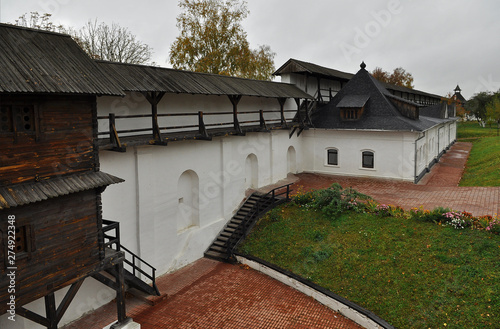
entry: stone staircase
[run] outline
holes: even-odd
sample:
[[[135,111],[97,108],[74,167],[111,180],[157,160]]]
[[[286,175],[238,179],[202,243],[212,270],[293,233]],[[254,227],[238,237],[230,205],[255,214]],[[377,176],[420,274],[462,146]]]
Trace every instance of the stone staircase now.
[[[268,211],[281,203],[290,200],[290,184],[276,188],[265,194],[259,192],[255,192],[247,198],[239,210],[235,214],[220,233],[212,244],[205,253],[205,257],[217,260],[231,263],[236,261],[233,255],[234,250],[240,241],[245,238],[255,224],[257,220]]]

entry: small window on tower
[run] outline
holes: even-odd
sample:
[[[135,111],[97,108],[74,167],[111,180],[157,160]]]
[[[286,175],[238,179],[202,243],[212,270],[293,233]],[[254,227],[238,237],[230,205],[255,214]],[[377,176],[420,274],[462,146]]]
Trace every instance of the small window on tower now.
[[[12,118],[12,108],[9,106],[1,106],[0,109],[0,133],[8,133],[13,131]]]
[[[34,115],[34,110],[33,106],[15,106],[14,109],[14,120],[17,132],[35,132]]]
[[[22,226],[20,227],[16,227],[15,232],[15,251],[16,253],[27,252],[27,243],[26,230],[26,226]]]

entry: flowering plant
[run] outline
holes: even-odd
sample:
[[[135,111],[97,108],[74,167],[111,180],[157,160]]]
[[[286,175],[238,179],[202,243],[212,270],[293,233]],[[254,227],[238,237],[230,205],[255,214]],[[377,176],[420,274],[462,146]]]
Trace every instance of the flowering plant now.
[[[450,226],[454,227],[456,229],[464,229],[466,226],[466,222],[464,218],[463,220],[463,214],[461,213],[456,212],[452,211],[448,211],[450,212],[443,213],[443,215]]]

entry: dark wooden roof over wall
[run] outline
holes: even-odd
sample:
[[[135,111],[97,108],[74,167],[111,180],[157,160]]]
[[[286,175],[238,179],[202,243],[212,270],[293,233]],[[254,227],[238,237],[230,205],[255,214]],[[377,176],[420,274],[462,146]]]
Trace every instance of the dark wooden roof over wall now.
[[[113,184],[123,182],[124,180],[103,172],[96,172],[91,171],[79,174],[75,174],[33,182],[18,184],[7,186],[0,186],[0,210],[19,206],[37,202],[69,194],[80,192],[91,189],[103,187]]]
[[[98,66],[77,44],[70,36],[62,34],[38,30],[24,28],[6,24],[0,24],[0,93],[46,93],[69,94],[112,95],[123,95],[122,91],[116,85],[101,72]]]
[[[159,67],[118,63],[102,61],[97,61],[98,64],[108,77],[115,80],[123,91],[147,92],[154,91],[160,92],[190,94],[213,95],[237,95],[276,98],[311,98],[311,96],[293,85],[268,81],[253,80],[219,75],[177,70]]]
[[[294,59],[289,59],[286,63],[281,66],[273,75],[281,75],[285,73],[306,73],[317,76],[329,78],[333,77],[339,80],[346,81],[350,80],[354,75],[350,73],[344,72],[310,63]]]
[[[350,80],[355,75],[350,73],[340,71],[320,66],[315,64],[294,59],[290,59],[273,74],[278,76],[287,73],[308,73],[309,75],[333,79],[333,80],[346,81]],[[441,96],[425,92],[418,90],[396,85],[380,82],[388,90],[414,94],[427,97],[441,99]]]

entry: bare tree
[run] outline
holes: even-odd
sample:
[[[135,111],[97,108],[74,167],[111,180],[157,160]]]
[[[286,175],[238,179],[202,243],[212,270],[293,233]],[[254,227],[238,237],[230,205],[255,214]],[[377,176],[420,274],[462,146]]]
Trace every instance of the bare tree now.
[[[54,24],[51,20],[52,15],[48,13],[40,14],[37,12],[31,12],[30,14],[26,13],[21,16],[15,21],[14,25],[68,34],[72,37],[89,56],[95,59],[99,59],[118,62],[137,64],[143,64],[150,63],[152,55],[152,49],[147,45],[140,42],[127,28],[122,27],[115,23],[108,25],[104,23],[100,23],[96,20],[89,20],[84,27],[79,30],[61,25]]]
[[[108,25],[104,23],[100,23],[96,20],[89,20],[85,26],[78,31],[73,37],[79,44],[92,58],[124,63],[141,64],[147,63],[151,60],[152,50],[148,45],[141,43],[127,28],[122,27],[115,23]]]
[[[48,31],[65,33],[68,30],[63,26],[54,24],[49,18],[53,15],[48,13],[40,14],[36,11],[34,12],[26,13],[20,16],[15,21],[14,25],[31,28],[44,30]]]

